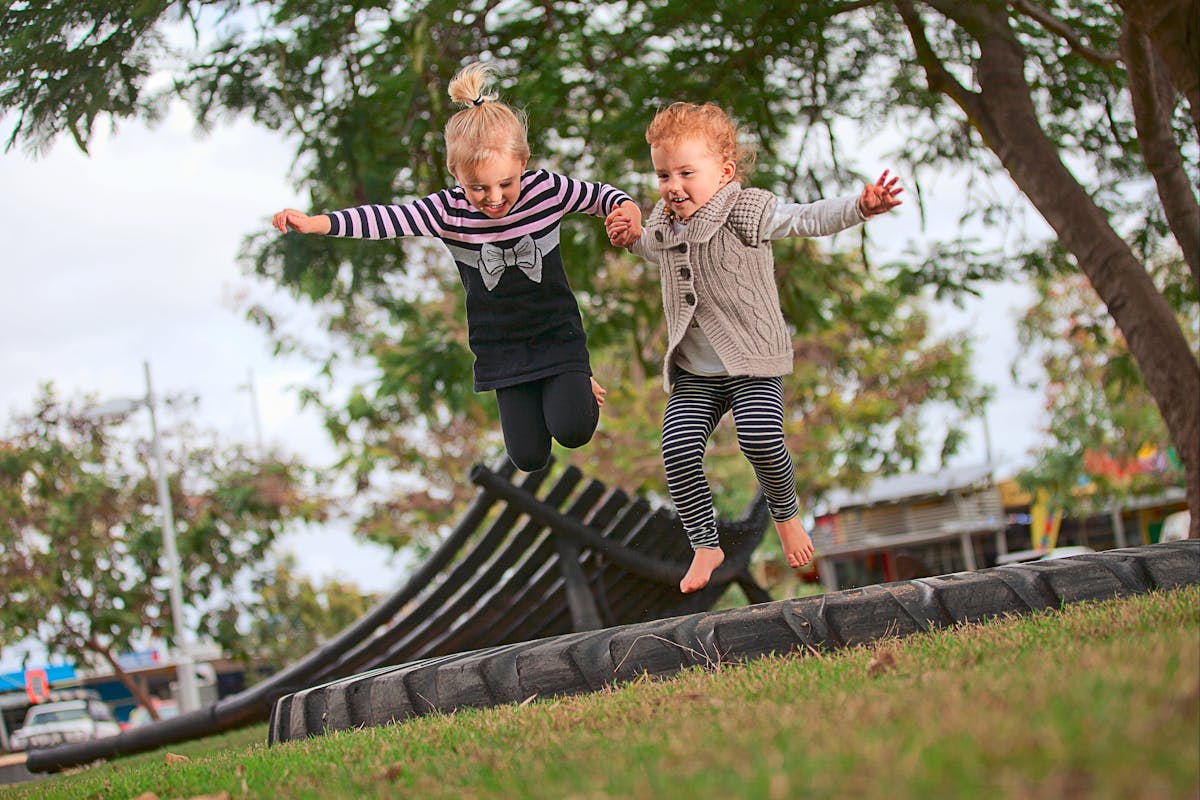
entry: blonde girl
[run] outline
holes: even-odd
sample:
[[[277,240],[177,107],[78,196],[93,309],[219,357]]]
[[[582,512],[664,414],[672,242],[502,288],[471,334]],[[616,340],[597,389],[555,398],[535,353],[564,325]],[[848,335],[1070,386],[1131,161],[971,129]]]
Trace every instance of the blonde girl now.
[[[595,432],[605,392],[592,377],[586,336],[577,303],[566,276],[559,249],[560,223],[565,214],[580,213],[602,217],[619,208],[640,222],[640,211],[625,193],[605,183],[581,181],[541,169],[527,170],[530,154],[525,117],[489,91],[492,75],[488,66],[476,62],[463,68],[448,85],[451,99],[463,106],[446,124],[447,168],[458,184],[415,201],[397,205],[368,205],[311,216],[289,208],[274,214],[273,225],[277,230],[371,239],[418,236],[440,238],[454,259],[464,287],[469,340],[474,357],[474,387],[477,392],[495,390],[507,453],[517,467],[528,472],[547,465],[552,439],[571,449],[586,444]]]

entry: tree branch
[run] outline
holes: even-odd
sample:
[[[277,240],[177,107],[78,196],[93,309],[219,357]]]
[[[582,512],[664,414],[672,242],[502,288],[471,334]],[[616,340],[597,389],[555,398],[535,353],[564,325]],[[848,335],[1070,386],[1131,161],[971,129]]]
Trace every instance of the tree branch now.
[[[1187,175],[1171,125],[1171,111],[1174,107],[1175,93],[1164,65],[1153,48],[1148,37],[1135,20],[1126,16],[1119,41],[1127,72],[1139,147],[1148,170],[1154,178],[1167,221],[1190,268],[1195,286],[1200,290],[1200,208]]]
[[[159,716],[152,699],[141,682],[134,680],[127,671],[123,669],[112,652],[112,648],[103,646],[94,635],[89,635],[86,640],[85,647],[103,658],[109,665],[113,673],[118,679],[130,692],[137,704],[147,709],[152,719],[157,721]]]
[[[831,17],[869,7],[881,4],[885,0],[855,0],[852,2],[845,2],[836,4],[829,8],[827,15]]]
[[[1104,67],[1114,66],[1120,58],[1118,54],[1101,51],[1084,44],[1070,26],[1057,18],[1049,11],[1027,0],[1014,0],[1011,4],[1013,9],[1022,13],[1039,23],[1045,30],[1058,36],[1068,43],[1071,50],[1093,64]]]
[[[1200,137],[1200,71],[1195,67],[1200,59],[1200,3],[1195,0],[1116,0],[1126,15],[1146,34],[1165,66],[1174,88],[1183,93],[1189,103],[1193,126]]]
[[[926,34],[924,23],[911,0],[895,0],[894,4],[910,33],[919,63],[926,73],[929,90],[937,94],[944,94],[956,103],[973,122],[975,127],[986,136],[988,132],[979,97],[960,83],[951,75],[935,52]]]

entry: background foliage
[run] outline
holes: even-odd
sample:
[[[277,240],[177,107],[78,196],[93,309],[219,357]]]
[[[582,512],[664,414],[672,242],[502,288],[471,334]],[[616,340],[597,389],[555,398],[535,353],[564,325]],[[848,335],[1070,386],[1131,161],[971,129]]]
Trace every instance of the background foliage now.
[[[48,387],[29,414],[16,420],[0,442],[0,584],[0,647],[34,637],[51,653],[73,656],[77,663],[111,667],[125,681],[118,657],[146,645],[149,636],[178,643],[167,598],[161,515],[149,443],[123,440],[118,431],[85,416],[83,401],[63,401]],[[244,588],[268,567],[272,545],[290,523],[319,521],[325,514],[325,502],[312,492],[310,470],[293,460],[253,458],[241,449],[223,447],[201,432],[176,424],[163,432],[184,594],[191,608],[187,615],[195,635],[215,641],[227,652],[247,654],[241,638],[249,619],[268,612]]]

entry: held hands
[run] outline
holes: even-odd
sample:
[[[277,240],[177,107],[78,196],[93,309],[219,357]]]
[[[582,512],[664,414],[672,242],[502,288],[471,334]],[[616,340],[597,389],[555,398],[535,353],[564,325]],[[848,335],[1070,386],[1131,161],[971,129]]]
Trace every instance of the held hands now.
[[[273,216],[271,225],[282,233],[287,233],[289,229],[305,234],[328,234],[330,230],[329,218],[323,214],[315,216],[309,216],[294,209],[284,209]]]
[[[605,225],[611,244],[618,247],[629,247],[640,238],[642,232],[641,217],[641,211],[636,203],[628,201],[621,204],[608,215],[605,220]]]
[[[858,207],[864,216],[869,217],[886,213],[902,203],[897,197],[904,189],[896,185],[899,179],[893,176],[889,180],[889,171],[885,170],[875,184],[865,184],[864,189],[858,200]]]

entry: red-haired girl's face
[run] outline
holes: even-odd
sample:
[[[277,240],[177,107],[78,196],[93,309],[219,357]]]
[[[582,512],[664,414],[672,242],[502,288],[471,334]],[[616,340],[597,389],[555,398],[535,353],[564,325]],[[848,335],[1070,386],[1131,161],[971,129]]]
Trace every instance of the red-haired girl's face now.
[[[736,164],[729,160],[723,160],[713,153],[705,141],[699,138],[689,137],[670,141],[651,146],[651,157],[658,180],[659,192],[670,210],[680,219],[686,220],[713,197],[720,189],[733,180],[736,174]]]

